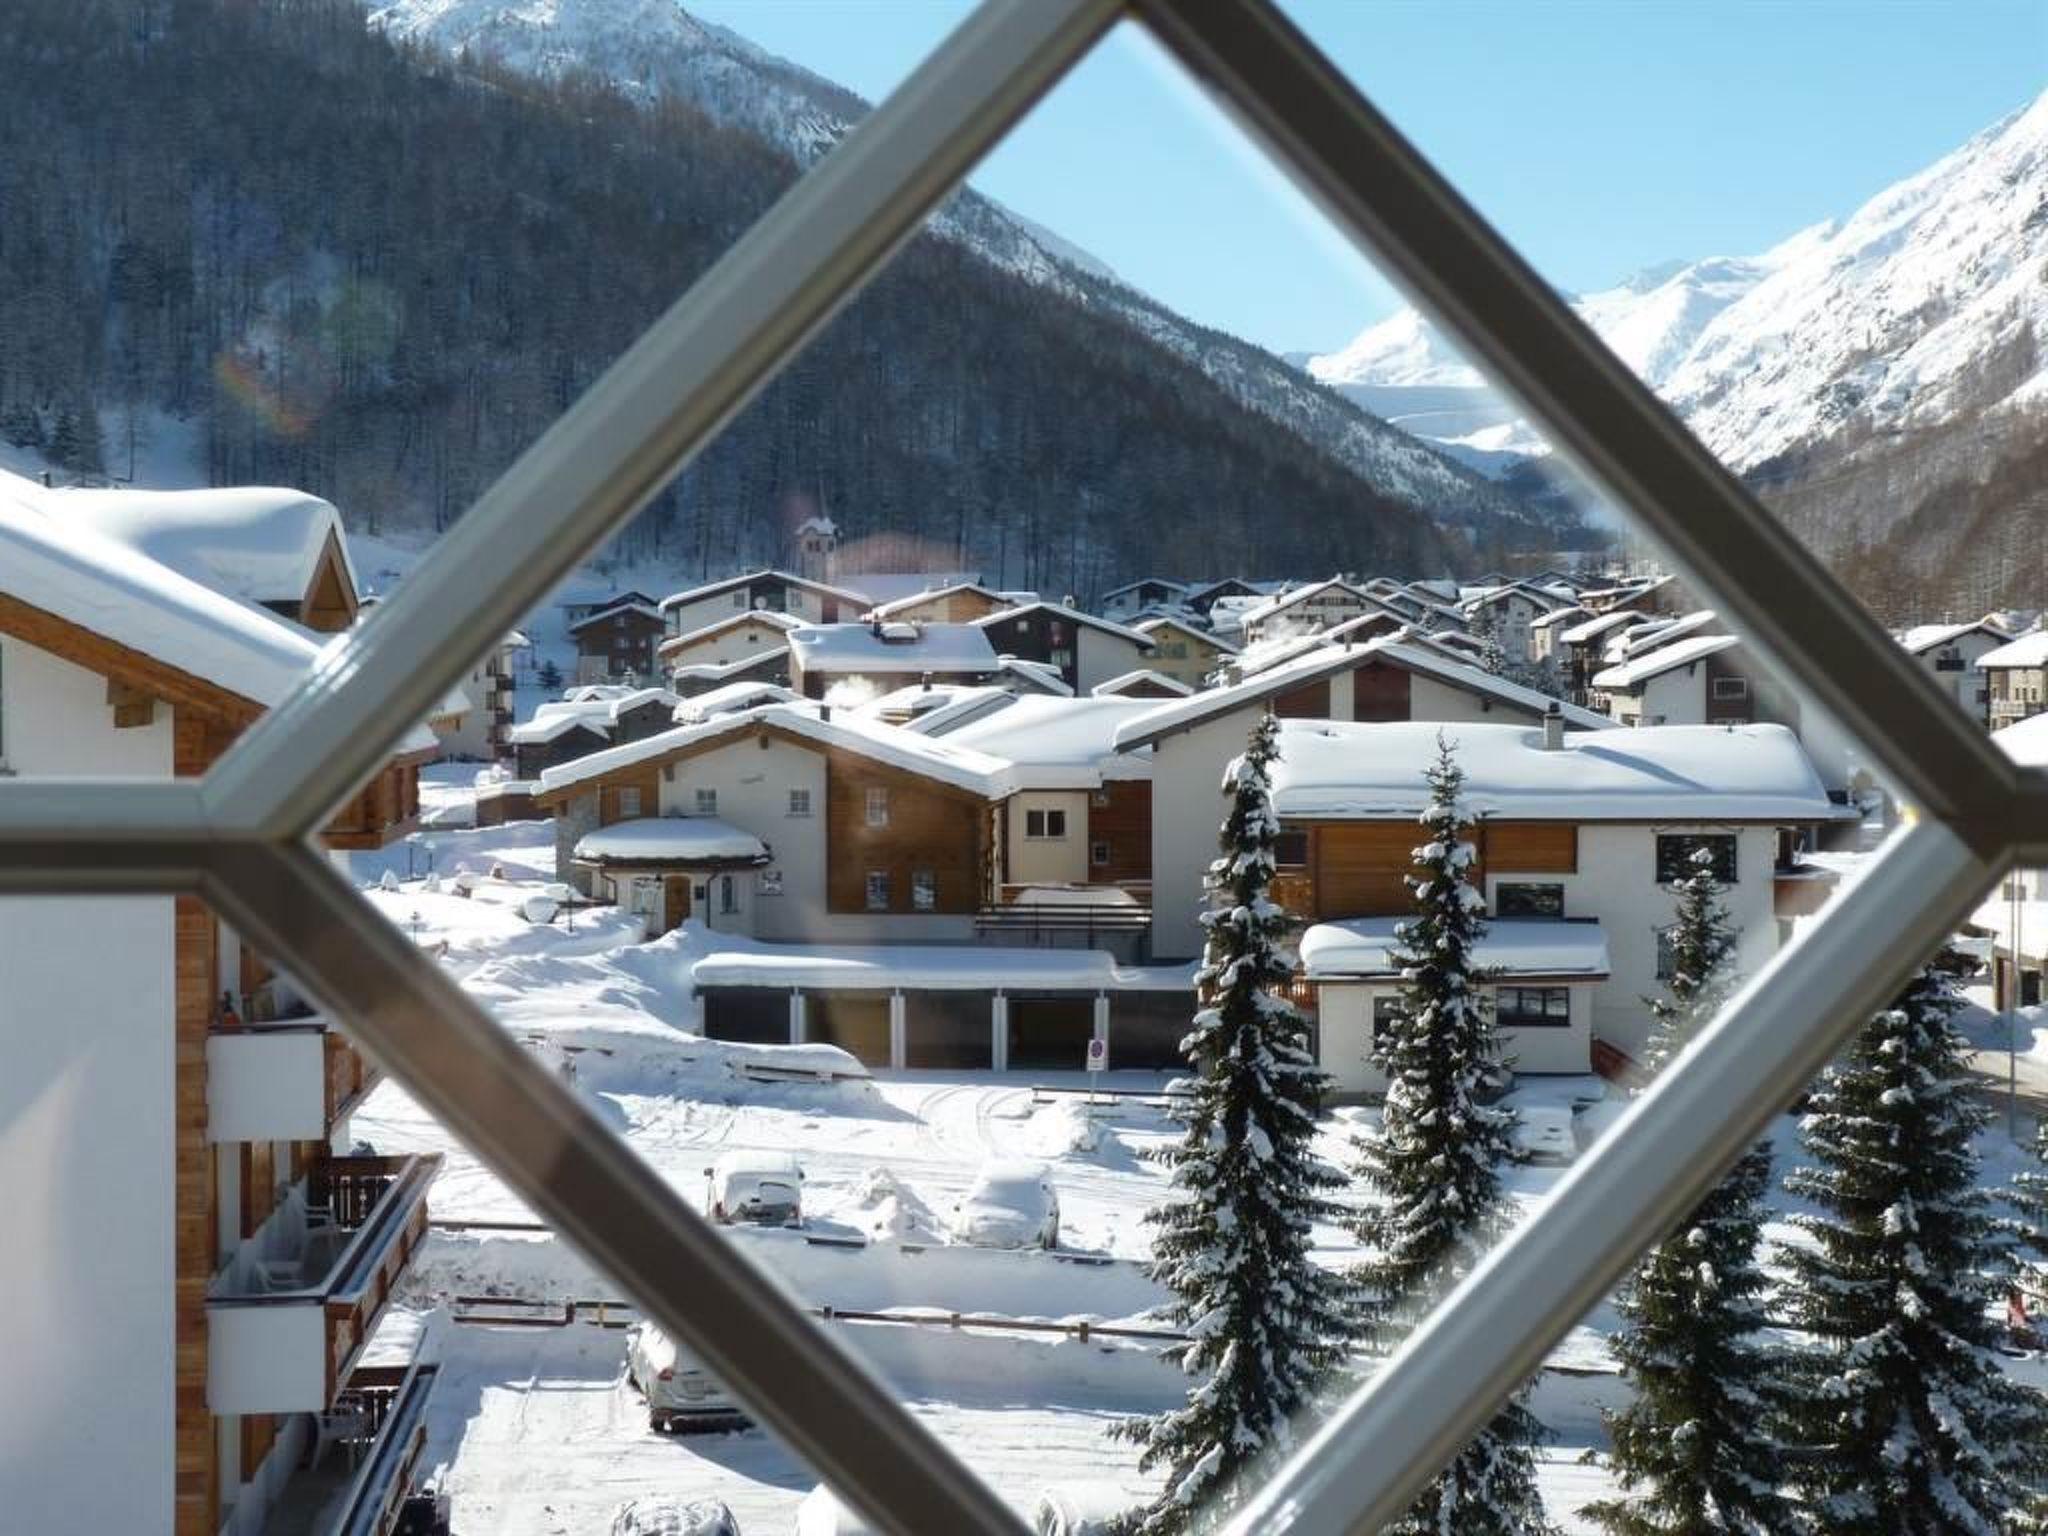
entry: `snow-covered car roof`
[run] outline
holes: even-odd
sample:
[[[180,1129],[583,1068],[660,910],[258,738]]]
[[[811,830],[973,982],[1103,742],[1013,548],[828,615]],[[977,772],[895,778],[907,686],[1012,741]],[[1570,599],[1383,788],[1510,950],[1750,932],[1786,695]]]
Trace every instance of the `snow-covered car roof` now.
[[[721,1179],[751,1178],[796,1183],[802,1180],[801,1164],[793,1154],[760,1149],[739,1149],[721,1153],[714,1162],[714,1177]]]
[[[1546,746],[1543,728],[1490,723],[1282,721],[1271,780],[1277,813],[1289,818],[1390,820],[1416,816],[1430,799],[1423,772],[1436,760],[1439,736],[1451,744],[1466,778],[1464,799],[1474,815],[1567,821],[1820,822],[1839,815],[1797,737],[1783,725],[1667,725],[1594,733],[1565,733],[1555,750]]]
[[[1597,921],[1526,920],[1492,920],[1472,953],[1476,967],[1498,970],[1503,978],[1540,976],[1603,979],[1611,973],[1611,967],[1603,926]],[[1305,974],[1312,979],[1398,977],[1401,968],[1391,956],[1402,947],[1398,931],[1408,920],[1392,916],[1313,924],[1303,934],[1297,951]]]

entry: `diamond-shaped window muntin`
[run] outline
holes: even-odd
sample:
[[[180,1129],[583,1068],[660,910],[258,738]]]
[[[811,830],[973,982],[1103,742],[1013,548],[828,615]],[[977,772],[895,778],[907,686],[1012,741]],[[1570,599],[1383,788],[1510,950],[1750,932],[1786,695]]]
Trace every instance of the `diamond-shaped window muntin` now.
[[[1879,749],[1917,816],[1869,874],[1757,977],[1559,1187],[1407,1341],[1393,1362],[1280,1471],[1231,1528],[1319,1532],[1371,1528],[1392,1515],[1674,1215],[1688,1206],[2015,858],[2048,858],[2048,790],[2039,771],[2020,773],[1938,693],[1840,586],[1725,472],[1269,1],[988,0],[879,110],[794,188],[460,518],[394,598],[324,652],[304,685],[256,724],[198,785],[0,782],[0,891],[197,891],[292,973],[498,1174],[742,1394],[762,1420],[853,1502],[892,1528],[912,1532],[1022,1529],[990,1491],[323,861],[306,840],[476,658],[691,457],[868,277],[971,166],[1128,11],[1142,21],[1549,434],[1560,452],[1661,542],[1675,565],[1853,734]]]

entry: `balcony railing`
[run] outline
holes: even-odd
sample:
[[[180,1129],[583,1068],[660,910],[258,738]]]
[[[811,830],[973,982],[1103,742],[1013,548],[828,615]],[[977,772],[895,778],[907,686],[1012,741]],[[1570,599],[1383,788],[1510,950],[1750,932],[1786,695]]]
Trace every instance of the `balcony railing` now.
[[[980,907],[976,917],[977,934],[998,940],[1024,944],[1056,944],[1078,940],[1081,947],[1093,947],[1096,941],[1150,932],[1151,907],[1116,888],[1100,888],[1105,895],[1124,897],[1119,900],[1090,900],[1079,887],[1071,899],[1052,898],[1001,902]]]
[[[260,1527],[265,1536],[388,1536],[397,1529],[406,1501],[415,1494],[417,1474],[427,1435],[426,1408],[438,1374],[435,1363],[359,1366],[349,1375],[328,1416],[338,1431],[332,1443],[345,1454],[328,1453],[294,1471],[263,1516]]]
[[[432,1156],[330,1158],[314,1169],[217,1276],[209,1295],[209,1402],[215,1414],[320,1411],[332,1402],[427,1230],[427,1190],[442,1161]]]

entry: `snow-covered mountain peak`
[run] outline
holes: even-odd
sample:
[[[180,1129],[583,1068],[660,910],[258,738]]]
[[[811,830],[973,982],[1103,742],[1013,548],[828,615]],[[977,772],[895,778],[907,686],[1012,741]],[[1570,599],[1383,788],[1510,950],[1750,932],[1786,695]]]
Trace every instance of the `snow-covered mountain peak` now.
[[[1481,376],[1418,311],[1407,308],[1366,328],[1341,351],[1311,358],[1306,366],[1313,377],[1331,385],[1368,384],[1397,387],[1466,388],[1481,386]]]

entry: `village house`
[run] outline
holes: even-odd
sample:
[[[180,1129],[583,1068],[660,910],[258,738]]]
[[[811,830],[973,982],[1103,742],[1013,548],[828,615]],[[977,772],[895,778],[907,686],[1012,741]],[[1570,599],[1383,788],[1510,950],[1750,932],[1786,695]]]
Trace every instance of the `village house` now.
[[[348,1119],[375,1075],[366,1059],[197,896],[0,898],[0,967],[16,1017],[59,1025],[13,1031],[0,1108],[13,1167],[34,1170],[16,1214],[17,1236],[35,1252],[0,1314],[9,1385],[0,1398],[0,1444],[51,1475],[20,1484],[4,1523],[22,1531],[162,1531],[177,1536],[249,1536],[319,1510],[345,1485],[333,1468],[299,1468],[316,1432],[348,1432],[366,1473],[349,1517],[387,1525],[419,1462],[430,1370],[358,1369],[362,1348],[426,1228],[425,1193],[438,1159],[354,1157]],[[68,497],[0,477],[0,766],[19,778],[193,779],[305,676],[320,648],[316,636],[264,607],[176,570],[71,514]],[[327,826],[329,849],[376,848],[414,824],[419,764],[435,755],[432,736],[421,727]],[[383,1426],[332,1416],[344,1391],[376,1402]],[[105,1476],[110,1436],[121,1444],[121,1476]]]
[[[1652,622],[1645,616],[1627,608],[1576,620],[1555,632],[1551,654],[1561,673],[1570,699],[1576,703],[1589,704],[1592,676],[1607,667],[1606,653],[1608,646],[1627,630]]]
[[[1238,625],[1244,646],[1326,629],[1374,611],[1388,611],[1391,605],[1338,576],[1324,581],[1305,584],[1270,597],[1239,614]]]
[[[759,662],[765,655],[778,661],[787,682],[787,634],[803,622],[785,613],[768,610],[747,610],[723,616],[687,633],[667,635],[656,647],[658,663],[670,677],[680,672],[690,676],[704,675],[701,669]]]
[[[1149,634],[1058,604],[1042,601],[1001,610],[974,621],[996,654],[1055,668],[1071,693],[1087,693],[1097,684],[1147,665],[1153,645]]]
[[[789,632],[790,686],[805,697],[823,700],[836,685],[850,685],[872,696],[900,686],[905,680],[970,684],[988,682],[999,674],[998,658],[985,632],[974,624],[926,624],[878,620],[870,622],[806,626]]]
[[[665,633],[662,613],[652,606],[637,601],[624,601],[601,609],[570,625],[568,632],[577,650],[576,679],[579,683],[642,683],[658,675],[656,645]]]
[[[513,726],[507,733],[513,756],[512,773],[517,780],[535,781],[546,769],[608,747],[641,740],[671,728],[682,700],[672,691],[658,688],[633,689],[618,685],[588,685],[568,690],[563,700],[539,704],[532,719]]]
[[[1185,607],[1190,588],[1184,583],[1150,576],[1112,589],[1100,596],[1095,608],[1103,618],[1128,624],[1148,611]]]
[[[658,605],[670,636],[683,636],[700,630],[718,620],[752,611],[785,614],[804,623],[830,625],[860,619],[875,602],[868,594],[788,572],[764,569],[695,587],[666,597]]]
[[[891,621],[954,623],[972,622],[1016,605],[1015,599],[974,582],[960,582],[877,604],[868,617]]]
[[[1676,883],[1690,875],[1697,851],[1710,854],[1737,939],[1735,967],[1753,975],[1780,947],[1779,875],[1791,867],[1800,834],[1840,817],[1795,736],[1780,726],[1674,727],[1594,734],[1567,732],[1560,714],[1537,724],[1284,722],[1273,772],[1273,802],[1282,826],[1274,898],[1304,925],[1299,948],[1305,979],[1313,986],[1319,1057],[1343,1093],[1373,1093],[1385,1087],[1369,1060],[1373,1030],[1400,989],[1394,925],[1414,909],[1406,881],[1439,735],[1451,744],[1463,773],[1477,856],[1472,878],[1486,900],[1492,928],[1480,963],[1501,967],[1488,986],[1516,1071],[1584,1074],[1596,1066],[1596,1045],[1621,1057],[1640,1057],[1651,1023],[1643,998],[1659,994],[1668,978]]]
[[[1981,654],[1976,663],[1986,682],[1988,718],[1993,731],[2003,729],[2048,709],[2048,628],[2038,628]]]
[[[1990,689],[1987,675],[1977,666],[1983,657],[2005,645],[2012,638],[2005,629],[1988,619],[1965,623],[1926,624],[1910,627],[1897,635],[1900,643],[1973,720],[1984,726],[1990,724]]]
[[[496,762],[511,757],[509,733],[514,723],[514,668],[517,655],[532,644],[524,634],[514,630],[490,650],[457,684],[450,701],[461,706],[429,720],[445,759]]]
[[[1556,596],[1522,583],[1505,583],[1476,594],[1462,604],[1468,630],[1477,637],[1491,637],[1507,660],[1524,663],[1532,658],[1531,627],[1538,618],[1567,605]]]
[[[1252,725],[1266,712],[1288,719],[1351,721],[1502,721],[1537,726],[1557,701],[1426,649],[1391,638],[1347,648],[1339,646],[1316,651],[1232,685],[1163,704],[1120,725],[1114,738],[1119,751],[1150,749],[1153,755],[1153,880],[1161,898],[1154,903],[1151,953],[1155,959],[1182,959],[1199,954],[1203,937],[1197,918],[1206,867],[1215,854],[1217,830],[1226,808],[1221,785],[1225,766],[1241,753]],[[1614,722],[1577,706],[1563,705],[1561,718],[1571,730],[1610,730]]]
[[[1569,603],[1536,616],[1529,624],[1529,661],[1541,663],[1560,656],[1562,649],[1559,639],[1561,633],[1592,617],[1589,610],[1575,603]]]
[[[1210,676],[1237,653],[1237,646],[1184,620],[1170,617],[1155,617],[1138,621],[1132,628],[1147,637],[1152,647],[1147,666],[1195,689],[1205,686]]]
[[[1216,580],[1188,584],[1180,605],[1197,618],[1207,620],[1218,602],[1223,600],[1256,601],[1264,596],[1271,584],[1260,584],[1234,576]]]

